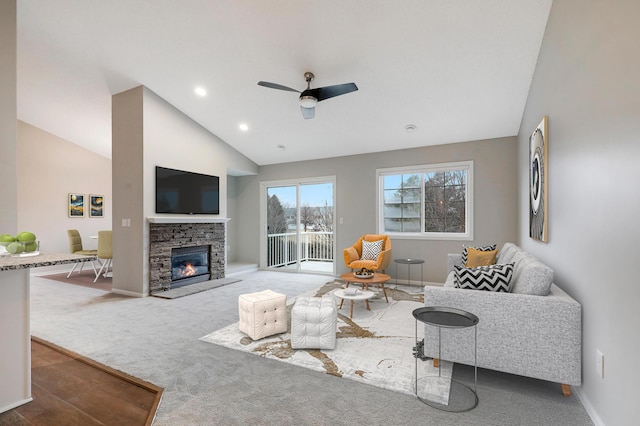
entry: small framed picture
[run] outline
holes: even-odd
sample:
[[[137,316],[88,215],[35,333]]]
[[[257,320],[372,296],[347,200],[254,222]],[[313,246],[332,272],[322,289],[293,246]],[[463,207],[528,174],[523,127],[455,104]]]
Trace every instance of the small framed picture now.
[[[72,193],[68,193],[68,216],[72,218],[84,217],[84,194]]]
[[[88,197],[90,197],[90,204],[89,217],[95,217],[100,218],[104,217],[104,195],[96,195],[92,194]]]

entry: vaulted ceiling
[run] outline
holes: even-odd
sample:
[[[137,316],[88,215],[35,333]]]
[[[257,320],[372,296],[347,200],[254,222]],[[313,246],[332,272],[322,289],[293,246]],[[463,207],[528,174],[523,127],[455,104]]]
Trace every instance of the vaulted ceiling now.
[[[551,0],[254,0],[18,0],[18,118],[104,156],[111,156],[111,95],[143,84],[218,137],[260,165],[517,135],[551,5]],[[261,79],[303,91],[305,71],[315,73],[311,88],[353,82],[360,90],[323,101],[317,105],[314,119],[306,120],[302,117],[296,93],[257,86]],[[206,89],[205,97],[194,92],[196,86]],[[249,127],[246,131],[238,129],[242,122]],[[407,125],[415,126],[413,133],[405,130]]]

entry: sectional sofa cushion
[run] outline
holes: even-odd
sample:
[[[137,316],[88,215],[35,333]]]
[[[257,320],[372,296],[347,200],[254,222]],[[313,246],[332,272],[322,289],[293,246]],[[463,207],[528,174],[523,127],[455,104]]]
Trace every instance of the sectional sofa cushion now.
[[[513,257],[517,252],[521,250],[518,246],[512,243],[505,243],[499,252],[497,256],[496,263],[510,263],[513,261]]]
[[[548,296],[553,280],[553,270],[529,253],[520,250],[514,254],[512,260],[515,263],[512,292],[516,293],[543,296]]]

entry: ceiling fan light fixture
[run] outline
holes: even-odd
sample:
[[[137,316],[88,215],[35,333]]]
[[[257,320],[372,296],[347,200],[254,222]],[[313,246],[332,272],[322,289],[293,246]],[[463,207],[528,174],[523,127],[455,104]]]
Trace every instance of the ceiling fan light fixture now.
[[[297,90],[280,84],[263,81],[259,81],[257,85],[269,88],[274,89],[300,93],[299,98],[299,103],[302,115],[304,119],[313,119],[315,116],[315,108],[319,101],[350,93],[359,90],[355,83],[350,83],[327,86],[311,89],[310,82],[315,78],[312,72],[306,72],[304,75],[307,86],[305,90],[301,92]]]
[[[318,102],[318,101],[315,97],[311,96],[301,96],[299,102],[301,107],[306,108],[315,108]]]

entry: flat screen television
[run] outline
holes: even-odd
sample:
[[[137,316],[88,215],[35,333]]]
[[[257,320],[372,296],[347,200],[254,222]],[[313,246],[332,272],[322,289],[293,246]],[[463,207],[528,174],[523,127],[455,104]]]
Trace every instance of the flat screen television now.
[[[219,214],[219,177],[215,176],[167,168],[156,166],[156,213],[193,214]]]

